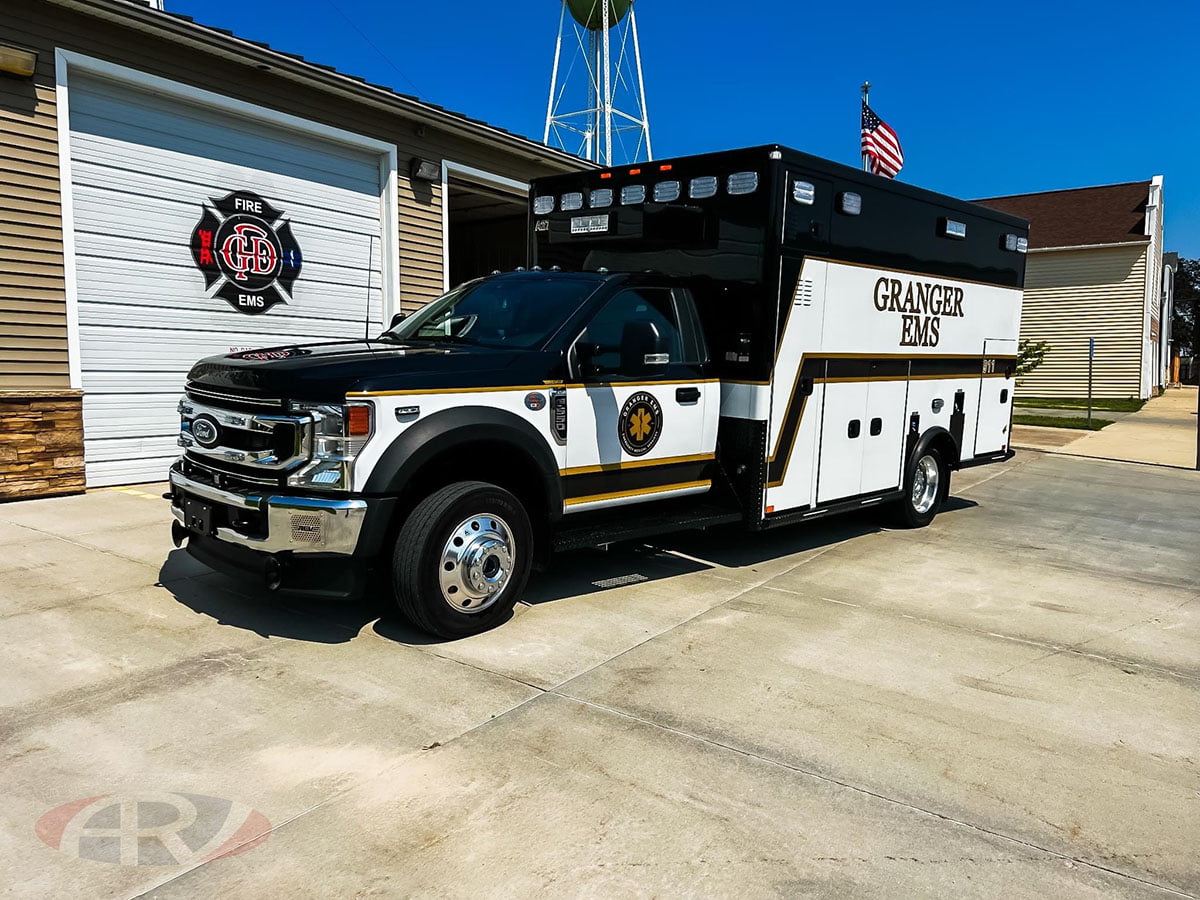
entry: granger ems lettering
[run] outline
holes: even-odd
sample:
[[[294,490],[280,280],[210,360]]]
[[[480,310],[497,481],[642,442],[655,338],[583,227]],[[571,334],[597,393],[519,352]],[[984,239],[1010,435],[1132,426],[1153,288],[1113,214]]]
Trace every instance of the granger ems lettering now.
[[[937,346],[940,338],[941,317],[963,317],[963,289],[955,286],[909,280],[906,284],[900,280],[880,277],[876,282],[874,290],[874,305],[879,312],[898,312],[902,314],[900,346],[913,346],[932,347]]]

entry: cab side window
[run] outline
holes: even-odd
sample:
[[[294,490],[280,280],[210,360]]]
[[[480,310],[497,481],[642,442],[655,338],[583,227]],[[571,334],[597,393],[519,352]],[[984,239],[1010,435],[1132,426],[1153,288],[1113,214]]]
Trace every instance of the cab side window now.
[[[667,288],[631,288],[621,292],[609,300],[590,322],[580,341],[590,345],[582,355],[592,375],[633,375],[622,371],[621,346],[627,323],[642,322],[652,324],[662,343],[660,348],[668,354],[670,364],[699,364],[704,362],[693,319],[688,306],[682,330],[675,292]]]

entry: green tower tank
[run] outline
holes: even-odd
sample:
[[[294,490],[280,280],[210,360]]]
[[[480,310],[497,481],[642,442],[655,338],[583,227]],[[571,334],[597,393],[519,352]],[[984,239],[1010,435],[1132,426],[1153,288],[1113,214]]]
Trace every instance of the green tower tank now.
[[[603,4],[606,0],[566,0],[569,9],[573,17],[580,25],[591,30],[600,30],[603,26]],[[633,0],[607,0],[609,8],[609,26],[614,27],[628,12]]]

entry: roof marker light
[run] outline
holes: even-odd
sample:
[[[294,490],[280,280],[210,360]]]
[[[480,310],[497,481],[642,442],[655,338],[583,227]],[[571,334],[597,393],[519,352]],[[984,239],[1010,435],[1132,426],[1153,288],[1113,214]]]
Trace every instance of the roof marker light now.
[[[758,172],[748,171],[746,172],[740,172],[729,175],[727,179],[727,192],[731,195],[739,195],[751,193],[757,189],[759,181]]]
[[[842,192],[838,197],[838,210],[842,213],[848,215],[857,215],[861,214],[862,206],[862,199],[860,194],[852,192]]]
[[[658,167],[660,172],[671,171],[673,167],[672,164],[663,164]]]
[[[719,184],[719,179],[715,176],[701,176],[691,180],[689,184],[689,197],[693,199],[702,199],[714,196],[717,192]]]
[[[602,179],[612,179],[612,172],[603,172],[598,176]]]
[[[966,238],[967,234],[967,227],[965,223],[943,217],[940,223],[941,225],[941,233],[946,237],[961,240]]]
[[[815,200],[815,186],[811,183],[800,180],[793,181],[792,198],[795,202],[806,205],[812,205]]]
[[[646,193],[644,185],[636,184],[634,185],[626,185],[622,187],[620,198],[622,205],[630,205],[644,202]]]
[[[629,170],[628,174],[631,176],[639,175],[642,173],[642,169],[640,168],[633,168]]]
[[[655,202],[664,203],[673,201],[679,198],[681,190],[681,186],[679,181],[666,181],[657,183],[654,187],[653,197]]]

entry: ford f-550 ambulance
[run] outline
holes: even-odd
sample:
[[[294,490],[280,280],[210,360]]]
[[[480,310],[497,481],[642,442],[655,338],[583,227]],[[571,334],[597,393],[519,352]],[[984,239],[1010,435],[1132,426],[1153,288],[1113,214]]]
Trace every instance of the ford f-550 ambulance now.
[[[447,638],[482,631],[504,620],[521,595],[533,564],[551,550],[729,523],[761,530],[875,505],[912,527],[928,524],[946,499],[952,470],[1007,459],[1028,224],[1017,218],[773,145],[544,178],[531,187],[530,236],[534,268],[468,281],[371,340],[284,347],[206,358],[192,369],[180,407],[183,454],[170,473],[176,541],[213,567],[254,574],[273,587],[356,591],[372,572],[385,576],[403,613],[427,631]]]

